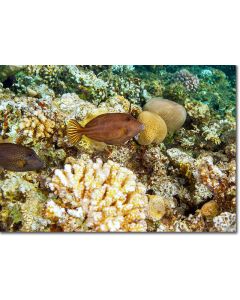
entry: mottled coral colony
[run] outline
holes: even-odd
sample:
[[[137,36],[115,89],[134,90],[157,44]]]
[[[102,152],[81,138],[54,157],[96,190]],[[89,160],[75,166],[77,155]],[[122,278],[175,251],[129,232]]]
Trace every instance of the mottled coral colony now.
[[[39,171],[19,172],[1,170],[0,183],[0,230],[10,232],[208,232],[236,232],[236,85],[235,66],[129,66],[125,65],[103,66],[58,66],[0,66],[0,143],[10,142],[33,148],[45,164],[45,168]],[[69,119],[76,119],[82,127],[101,114],[114,112],[129,113],[144,124],[144,131],[123,145],[108,145],[83,136],[77,145],[71,145],[67,137],[66,129]]]

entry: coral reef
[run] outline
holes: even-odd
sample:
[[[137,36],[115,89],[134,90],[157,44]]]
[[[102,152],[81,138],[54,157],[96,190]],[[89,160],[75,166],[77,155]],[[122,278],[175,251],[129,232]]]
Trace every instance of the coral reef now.
[[[43,65],[29,66],[0,66],[0,143],[7,142],[24,145],[33,149],[45,164],[44,170],[19,173],[0,170],[0,230],[9,232],[104,231],[191,232],[236,232],[237,217],[236,172],[236,66],[155,66],[119,65],[112,66],[96,65]],[[66,127],[70,119],[75,119],[82,127],[98,115],[115,112],[128,113],[145,124],[145,130],[125,144],[117,146],[100,143],[83,136],[78,145],[74,146],[69,143],[66,132]]]

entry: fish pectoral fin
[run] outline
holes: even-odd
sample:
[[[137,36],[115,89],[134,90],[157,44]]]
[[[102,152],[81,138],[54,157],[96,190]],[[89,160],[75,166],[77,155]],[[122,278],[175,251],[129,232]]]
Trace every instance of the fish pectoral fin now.
[[[26,160],[18,160],[16,163],[16,164],[19,168],[23,168],[26,164]]]

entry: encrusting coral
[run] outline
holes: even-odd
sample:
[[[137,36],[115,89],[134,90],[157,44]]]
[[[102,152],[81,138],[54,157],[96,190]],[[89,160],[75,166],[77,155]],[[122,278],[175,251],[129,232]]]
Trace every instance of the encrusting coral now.
[[[236,232],[236,214],[234,213],[224,212],[217,216],[213,219],[214,226],[212,230],[212,231],[225,232]]]
[[[199,101],[187,99],[185,102],[185,107],[189,116],[197,123],[204,124],[208,124],[211,118],[210,110],[208,105],[203,103]]]
[[[65,231],[146,231],[146,226],[145,217],[148,202],[145,188],[137,179],[133,172],[111,161],[104,163],[98,158],[95,163],[91,160],[67,158],[64,170],[56,169],[53,177],[49,179],[47,184],[51,191],[58,197],[49,199],[46,210],[46,218],[51,220],[53,224]]]
[[[45,202],[47,199],[43,192],[39,189],[39,185],[38,176],[32,172],[26,173],[28,172],[18,173],[10,172],[8,171],[1,176],[3,177],[0,181],[0,204],[2,212],[0,216],[0,224],[2,223],[7,227],[3,229],[6,231],[19,231],[24,232],[45,231],[45,228],[49,221],[43,218],[42,213],[44,208]]]
[[[217,203],[213,200],[212,200],[208,202],[207,202],[202,206],[201,211],[202,215],[208,218],[212,218],[218,215],[219,211],[219,207]]]
[[[202,169],[198,167],[201,161],[200,162],[195,159],[186,153],[176,148],[171,149],[167,150],[167,154],[169,157],[171,162],[178,170],[179,174],[185,177],[185,181],[186,185],[191,185],[189,186],[195,187],[190,189],[190,193],[191,197],[185,199],[186,202],[190,201],[190,205],[197,205],[203,202],[212,197],[212,193],[208,186],[200,179],[199,171],[201,174]]]

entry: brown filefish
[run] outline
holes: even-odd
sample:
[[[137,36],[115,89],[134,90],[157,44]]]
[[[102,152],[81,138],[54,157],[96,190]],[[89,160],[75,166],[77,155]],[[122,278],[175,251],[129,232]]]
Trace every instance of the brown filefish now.
[[[127,113],[107,113],[98,116],[87,123],[85,127],[83,127],[75,120],[70,120],[67,127],[67,132],[68,138],[71,144],[75,144],[79,142],[82,136],[82,134],[94,140],[108,144],[114,145],[118,145],[123,144],[135,136],[144,129],[144,125],[134,118],[134,117]]]
[[[21,145],[9,143],[0,143],[0,168],[7,170],[18,172],[22,172],[42,169],[44,165],[43,163],[40,159],[35,152],[35,151],[30,148]]]

